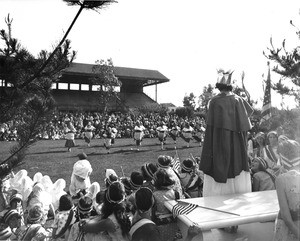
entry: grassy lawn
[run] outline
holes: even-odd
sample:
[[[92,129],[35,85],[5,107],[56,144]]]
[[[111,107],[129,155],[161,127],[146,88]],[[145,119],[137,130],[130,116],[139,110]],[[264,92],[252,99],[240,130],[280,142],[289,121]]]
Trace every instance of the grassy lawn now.
[[[147,162],[151,162],[156,163],[158,156],[162,154],[174,156],[175,152],[172,139],[168,138],[165,146],[166,150],[160,150],[159,140],[155,139],[144,139],[139,152],[132,150],[135,146],[133,139],[116,139],[115,144],[108,155],[106,149],[103,147],[104,139],[93,139],[90,147],[81,139],[76,140],[76,147],[72,148],[72,152],[67,152],[67,148],[64,148],[65,140],[42,140],[38,142],[29,149],[25,158],[25,163],[19,169],[14,171],[15,173],[21,169],[26,169],[31,179],[36,172],[40,172],[44,175],[49,175],[54,183],[59,178],[65,179],[68,188],[70,181],[73,165],[78,159],[77,154],[84,152],[88,155],[88,159],[92,165],[93,171],[91,175],[91,182],[98,181],[103,188],[104,184],[105,170],[109,168],[114,169],[119,176],[123,176],[122,168],[126,177],[130,175],[132,171],[139,171],[141,166]],[[190,148],[186,148],[186,144],[181,138],[177,142],[177,151],[181,161],[189,157],[190,153],[194,156],[200,156],[200,150],[199,143],[192,141],[190,144]],[[0,144],[0,162],[9,156],[9,149],[15,142],[2,142]]]

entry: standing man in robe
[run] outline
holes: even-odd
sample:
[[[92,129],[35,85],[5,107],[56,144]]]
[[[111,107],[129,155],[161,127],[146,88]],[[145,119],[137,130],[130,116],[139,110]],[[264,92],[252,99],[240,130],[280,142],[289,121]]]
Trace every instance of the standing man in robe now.
[[[251,128],[251,124],[249,117],[253,111],[250,105],[242,98],[232,92],[231,76],[233,72],[220,70],[217,72],[221,75],[215,87],[221,92],[211,99],[209,104],[209,108],[206,121],[207,125],[205,133],[204,143],[201,157],[200,168],[204,173],[204,179],[203,196],[209,196],[251,192],[251,179],[249,169],[247,151],[247,133]]]

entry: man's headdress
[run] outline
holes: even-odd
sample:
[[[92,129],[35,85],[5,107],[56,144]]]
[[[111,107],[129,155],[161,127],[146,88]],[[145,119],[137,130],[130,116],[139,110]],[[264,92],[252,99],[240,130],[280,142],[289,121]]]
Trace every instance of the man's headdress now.
[[[231,78],[233,72],[235,72],[230,70],[226,71],[222,69],[218,69],[217,71],[219,76],[218,75],[217,83],[228,85],[229,85],[233,84],[231,82]]]

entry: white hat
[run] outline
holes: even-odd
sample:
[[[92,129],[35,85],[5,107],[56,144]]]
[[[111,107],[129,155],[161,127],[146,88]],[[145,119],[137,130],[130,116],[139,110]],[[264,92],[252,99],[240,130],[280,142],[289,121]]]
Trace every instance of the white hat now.
[[[73,174],[78,176],[84,179],[86,179],[92,171],[92,168],[90,162],[87,160],[80,160],[76,162],[73,167]]]
[[[106,169],[105,172],[105,177],[107,178],[111,177],[109,176],[112,175],[117,176],[116,172],[112,169]]]
[[[106,169],[105,172],[105,179],[104,181],[108,183],[110,185],[112,181],[111,182],[111,177],[116,177],[116,179],[118,179],[118,175],[116,173],[113,169]]]

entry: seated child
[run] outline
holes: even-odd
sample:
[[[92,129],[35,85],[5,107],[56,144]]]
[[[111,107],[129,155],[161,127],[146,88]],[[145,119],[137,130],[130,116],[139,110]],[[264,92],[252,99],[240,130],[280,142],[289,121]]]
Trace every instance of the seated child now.
[[[200,187],[202,183],[202,181],[200,177],[198,176],[196,171],[195,170],[196,166],[194,162],[190,159],[185,159],[182,163],[181,169],[181,173],[179,175],[182,187],[187,195],[192,198],[198,197],[202,196],[200,194],[201,190]]]
[[[267,171],[268,167],[267,163],[263,158],[259,157],[255,157],[252,162],[252,165],[251,170],[253,174],[252,179],[252,190],[253,192],[257,191],[274,190],[275,190],[275,178],[272,174]]]
[[[92,169],[91,165],[89,161],[85,159],[81,159],[74,164],[69,189],[70,194],[73,198],[78,200],[80,198],[80,194],[78,197],[78,193],[81,192],[85,194],[87,190],[91,185],[90,179],[90,175],[92,171]]]
[[[74,207],[71,196],[67,194],[60,196],[58,210],[56,211],[55,216],[54,222],[52,226],[53,227],[52,236],[53,239],[63,238],[67,239],[70,229],[71,226],[76,220],[75,214]]]

